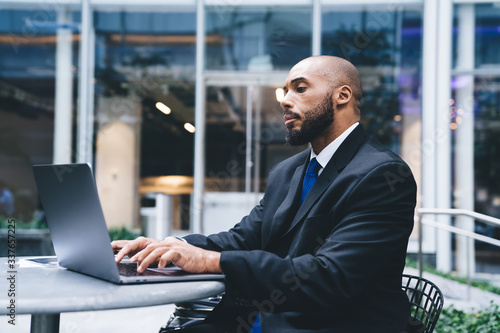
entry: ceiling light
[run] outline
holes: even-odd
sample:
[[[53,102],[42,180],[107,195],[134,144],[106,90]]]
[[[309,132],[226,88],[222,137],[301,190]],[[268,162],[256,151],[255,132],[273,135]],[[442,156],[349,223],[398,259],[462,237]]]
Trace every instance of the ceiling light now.
[[[281,88],[277,88],[275,92],[276,93],[276,97],[277,101],[281,103],[284,98],[284,90]]]
[[[186,123],[185,122],[184,127],[188,132],[193,133],[195,132],[195,128],[192,124],[188,123]]]
[[[161,102],[157,102],[155,105],[157,109],[166,114],[170,114],[171,113],[171,109],[167,106]]]

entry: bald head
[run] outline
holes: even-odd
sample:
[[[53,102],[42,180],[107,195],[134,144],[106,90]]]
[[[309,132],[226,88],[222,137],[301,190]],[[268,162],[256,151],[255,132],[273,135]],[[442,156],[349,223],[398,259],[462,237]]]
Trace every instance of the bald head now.
[[[361,82],[358,70],[354,66],[353,64],[343,58],[332,56],[312,56],[299,62],[296,66],[308,66],[312,70],[324,77],[331,83],[331,88],[334,89],[347,84],[352,90],[354,99],[359,103],[362,97],[362,91]]]
[[[285,81],[283,88],[285,94],[281,102],[281,106],[284,111],[284,120],[287,132],[287,141],[291,144],[301,144],[310,142],[315,152],[318,153],[351,126],[360,120],[360,114],[359,107],[362,94],[361,85],[358,71],[351,63],[341,58],[330,56],[317,56],[303,59],[291,69]]]

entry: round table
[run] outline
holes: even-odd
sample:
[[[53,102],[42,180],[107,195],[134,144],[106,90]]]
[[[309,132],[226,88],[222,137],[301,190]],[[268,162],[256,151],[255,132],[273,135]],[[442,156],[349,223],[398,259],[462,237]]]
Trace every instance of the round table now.
[[[155,283],[128,285],[119,285],[67,270],[58,266],[55,257],[50,258],[24,258],[18,259],[14,267],[9,266],[7,258],[0,258],[0,290],[7,298],[2,297],[2,303],[0,307],[0,315],[8,320],[15,319],[15,315],[26,314],[31,314],[31,332],[58,332],[60,313],[65,312],[92,311],[151,306],[194,300],[219,294],[224,291],[224,283],[220,281],[200,281]],[[46,259],[47,263],[36,262],[31,260]]]

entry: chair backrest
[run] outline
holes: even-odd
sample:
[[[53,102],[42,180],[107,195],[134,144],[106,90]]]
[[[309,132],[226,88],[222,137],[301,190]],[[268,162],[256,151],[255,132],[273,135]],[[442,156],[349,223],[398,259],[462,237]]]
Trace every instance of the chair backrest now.
[[[443,306],[444,300],[442,292],[435,284],[428,280],[417,276],[403,274],[402,285],[402,289],[407,293],[411,306],[411,317],[420,321],[423,325],[423,333],[429,333],[433,332],[441,312]]]

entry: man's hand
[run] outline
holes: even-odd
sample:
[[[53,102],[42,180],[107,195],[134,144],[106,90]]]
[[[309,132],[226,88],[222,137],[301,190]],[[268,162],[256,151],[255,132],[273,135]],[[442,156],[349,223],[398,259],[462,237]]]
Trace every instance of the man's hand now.
[[[111,242],[112,247],[115,254],[115,260],[118,264],[127,254],[130,258],[147,247],[148,245],[159,241],[155,239],[147,238],[141,236],[134,240],[119,240]]]
[[[129,254],[130,260],[138,263],[137,271],[140,273],[145,271],[148,266],[158,261],[158,268],[164,268],[167,264],[171,263],[188,272],[195,273],[221,273],[220,260],[220,253],[206,250],[196,247],[173,237],[169,237],[164,240],[160,241],[140,237],[133,241],[118,241],[112,242],[113,249],[120,250],[114,259],[118,262],[127,254]]]

